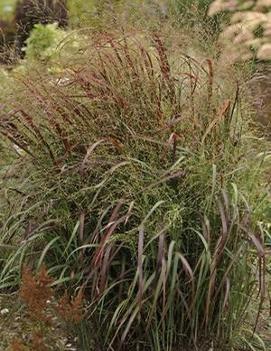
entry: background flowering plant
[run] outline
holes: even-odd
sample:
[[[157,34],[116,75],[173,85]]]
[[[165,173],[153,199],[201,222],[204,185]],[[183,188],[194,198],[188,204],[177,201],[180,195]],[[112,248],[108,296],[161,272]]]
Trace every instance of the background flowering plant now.
[[[247,0],[243,1],[237,0],[216,0],[209,6],[209,15],[212,16],[224,11],[231,12],[230,21],[224,29],[221,35],[221,39],[227,48],[226,52],[232,62],[249,60],[255,58],[259,60],[267,61],[271,59],[271,0]]]

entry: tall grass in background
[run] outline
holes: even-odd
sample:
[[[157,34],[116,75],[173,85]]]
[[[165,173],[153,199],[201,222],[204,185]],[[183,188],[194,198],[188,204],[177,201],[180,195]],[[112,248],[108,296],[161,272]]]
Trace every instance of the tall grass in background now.
[[[211,0],[124,0],[115,0],[111,1],[105,0],[89,0],[85,1],[79,0],[72,0],[67,3],[70,11],[70,25],[74,27],[80,27],[91,26],[100,30],[109,29],[118,22],[120,27],[126,27],[127,23],[135,25],[139,27],[156,27],[163,24],[165,20],[174,22],[177,27],[184,26],[195,27],[199,27],[208,34],[219,34],[221,20],[225,18],[225,14],[220,14],[213,17],[208,17],[208,10]]]
[[[123,35],[118,32],[93,35],[79,60],[71,61],[55,76],[32,69],[27,74],[14,76],[15,88],[6,98],[1,111],[0,134],[14,155],[14,164],[2,178],[0,245],[1,254],[0,289],[12,288],[18,284],[23,262],[38,268],[45,263],[57,286],[70,288],[83,287],[88,300],[88,320],[81,326],[83,349],[138,350],[159,350],[192,349],[202,345],[223,351],[238,343],[242,327],[250,310],[250,301],[258,288],[260,308],[265,295],[265,214],[268,208],[264,179],[266,155],[262,152],[264,145],[253,134],[249,115],[244,113],[239,85],[232,82],[235,71],[229,71],[230,83],[212,60],[198,61],[180,52],[167,50],[159,33],[153,33],[150,37],[142,33]]]
[[[197,9],[201,10],[203,14],[207,14],[208,8],[212,2],[212,0],[195,0],[191,1],[187,0],[170,0],[169,3],[171,6],[175,8],[178,12],[183,13]]]

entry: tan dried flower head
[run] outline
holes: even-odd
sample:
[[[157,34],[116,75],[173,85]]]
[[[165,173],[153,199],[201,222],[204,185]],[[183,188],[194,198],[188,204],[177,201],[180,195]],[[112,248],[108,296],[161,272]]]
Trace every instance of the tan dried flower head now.
[[[271,42],[271,0],[214,0],[209,9],[209,15],[211,16],[224,11],[230,11],[233,13],[231,17],[230,24],[225,28],[220,37],[221,41],[224,45],[224,51],[227,58],[231,58],[232,62],[249,60],[255,57],[261,60],[271,60],[270,44]]]
[[[83,318],[84,313],[83,306],[84,299],[83,290],[84,289],[80,288],[76,296],[71,298],[68,295],[67,291],[66,290],[63,296],[59,301],[57,307],[57,311],[61,318],[66,322],[79,323]]]
[[[256,4],[256,8],[258,8],[258,9],[271,7],[271,0],[258,0]]]
[[[212,16],[218,13],[225,11],[235,11],[238,5],[238,0],[216,0],[214,1],[213,1],[209,8],[208,14],[210,15],[208,16]]]
[[[266,44],[265,44],[261,46],[262,47],[258,50],[257,54],[257,58],[261,60],[270,60],[271,58],[271,42]]]
[[[9,347],[9,350],[12,351],[30,351],[29,348],[24,345],[21,341],[22,340],[17,339],[14,339],[11,343]]]
[[[46,345],[45,344],[44,337],[42,333],[37,331],[32,334],[32,343],[31,347],[33,351],[35,350],[42,351],[48,351],[48,349]]]

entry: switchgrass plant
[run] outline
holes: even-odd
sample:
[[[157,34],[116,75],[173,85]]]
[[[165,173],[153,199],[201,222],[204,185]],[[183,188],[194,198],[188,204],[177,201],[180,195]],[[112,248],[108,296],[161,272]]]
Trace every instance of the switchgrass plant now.
[[[265,235],[261,228],[266,219],[264,214],[269,205],[264,182],[265,164],[268,159],[263,142],[253,134],[253,126],[241,102],[242,88],[232,79],[239,76],[234,68],[222,75],[212,59],[199,61],[183,53],[167,48],[159,34],[134,33],[123,35],[119,33],[102,33],[89,38],[90,46],[75,63],[71,61],[56,77],[33,71],[16,79],[15,90],[6,100],[1,113],[0,133],[4,141],[16,147],[17,153],[13,167],[22,167],[23,173],[14,170],[13,186],[5,184],[5,204],[1,220],[0,247],[6,253],[1,258],[0,288],[10,288],[18,284],[23,261],[39,268],[45,263],[49,274],[55,276],[55,286],[82,287],[88,300],[88,316],[80,330],[84,350],[181,350],[229,349],[240,342],[242,326],[251,310],[250,302],[258,288],[259,310],[265,296]]]

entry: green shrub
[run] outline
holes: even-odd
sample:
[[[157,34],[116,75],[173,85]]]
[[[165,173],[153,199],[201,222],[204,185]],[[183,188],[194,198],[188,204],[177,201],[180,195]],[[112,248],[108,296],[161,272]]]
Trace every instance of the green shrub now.
[[[33,70],[35,69],[40,70],[42,69],[53,75],[57,72],[62,71],[66,64],[72,61],[73,62],[80,58],[85,47],[87,38],[85,34],[75,31],[59,29],[57,23],[44,25],[40,24],[35,25],[30,36],[26,42],[26,46],[22,49],[25,53],[25,58],[13,69],[13,73],[18,72],[24,74],[28,74],[28,69]],[[62,64],[59,64],[60,60]]]
[[[13,177],[15,192],[6,184],[6,203],[0,231],[1,247],[9,246],[1,262],[0,288],[10,287],[17,284],[22,262],[29,261],[39,268],[44,262],[56,279],[56,285],[83,286],[89,299],[88,320],[81,328],[88,328],[82,336],[82,340],[89,335],[94,349],[131,350],[158,350],[191,349],[196,345],[203,345],[224,351],[238,341],[242,324],[250,311],[250,300],[257,287],[255,261],[261,264],[260,281],[264,279],[264,234],[259,225],[265,223],[264,212],[268,204],[265,194],[263,177],[265,161],[261,142],[252,135],[249,116],[243,113],[239,92],[224,79],[220,86],[221,75],[216,76],[216,65],[210,60],[202,64],[184,54],[169,55],[160,37],[155,33],[150,39],[141,34],[122,37],[104,33],[93,38],[80,60],[70,64],[55,78],[32,72],[16,81],[16,90],[6,99],[0,130],[3,137],[16,145],[21,153],[14,165],[24,165],[23,173]],[[265,295],[261,283],[261,298]],[[230,71],[231,78],[236,72]]]
[[[53,55],[57,55],[57,48],[59,44],[66,36],[65,31],[58,29],[57,23],[45,25],[40,24],[36,24],[33,29],[30,36],[26,41],[26,46],[24,50],[26,54],[26,60],[37,60],[48,61]]]
[[[45,24],[57,22],[60,27],[67,27],[68,21],[68,12],[66,2],[66,0],[19,0],[16,5],[14,17],[14,20],[17,26],[16,47],[18,51],[18,54],[22,54],[22,49],[31,32],[35,25],[40,23]]]

